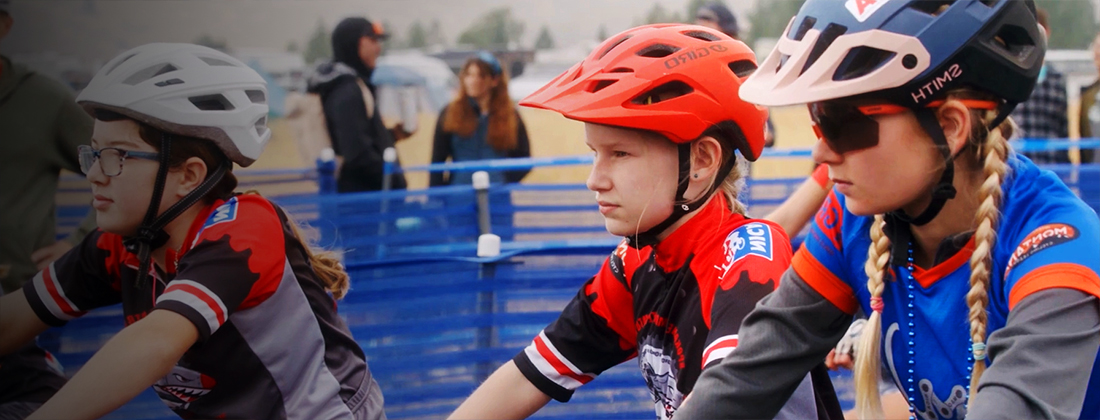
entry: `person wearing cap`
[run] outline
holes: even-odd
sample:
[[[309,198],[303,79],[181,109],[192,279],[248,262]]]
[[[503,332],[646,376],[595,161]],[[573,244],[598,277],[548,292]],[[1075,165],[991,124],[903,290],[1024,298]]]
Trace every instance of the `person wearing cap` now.
[[[729,36],[740,41],[739,32],[739,26],[736,18],[732,11],[719,1],[713,1],[703,5],[697,10],[695,24],[703,26],[720,31]],[[765,147],[769,148],[773,146],[775,141],[774,126],[769,116],[765,128]]]
[[[461,82],[458,93],[452,102],[442,110],[437,121],[432,150],[432,163],[442,163],[449,159],[453,162],[490,159],[530,157],[530,146],[525,126],[508,94],[508,77],[497,58],[487,51],[480,51],[465,61],[459,76]],[[432,172],[429,186],[456,185],[469,185],[472,181],[472,172]],[[516,183],[526,176],[529,170],[512,171],[489,171],[490,181],[494,183]]]
[[[61,169],[80,173],[76,147],[90,142],[92,120],[76,104],[68,88],[0,54],[0,128],[4,126],[0,150],[0,226],[0,295],[13,292],[33,277],[38,270],[63,254],[95,227],[94,213],[90,214],[76,231],[58,242],[55,230],[55,196]],[[0,358],[0,419],[21,419],[51,397],[66,382],[61,367],[50,354],[33,343],[29,343],[16,352]],[[14,24],[8,0],[0,0],[0,41],[6,36]]]
[[[333,60],[321,64],[309,79],[307,90],[320,95],[327,127],[335,153],[343,158],[337,176],[337,191],[344,192],[376,191],[383,189],[383,152],[409,135],[401,129],[400,124],[392,130],[385,126],[375,104],[376,87],[371,83],[371,77],[382,50],[382,41],[389,37],[381,25],[360,17],[350,17],[341,21],[333,31],[331,41],[334,54]],[[392,175],[391,189],[405,189],[407,184],[404,175],[398,171]]]
[[[740,39],[738,22],[734,14],[723,4],[717,1],[713,1],[703,5],[696,11],[696,24],[718,30],[735,39]]]

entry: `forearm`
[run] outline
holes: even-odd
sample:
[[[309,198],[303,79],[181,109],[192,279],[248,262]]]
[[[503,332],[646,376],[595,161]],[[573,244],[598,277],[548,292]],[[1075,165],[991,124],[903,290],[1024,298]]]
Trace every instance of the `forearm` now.
[[[449,416],[449,419],[520,419],[525,418],[536,412],[550,401],[550,397],[534,386],[519,370],[512,360],[503,365],[495,372]]]
[[[197,331],[180,315],[162,310],[155,310],[146,318],[123,329],[87,362],[74,377],[45,404],[28,419],[93,419],[98,418],[125,404],[159,379],[167,375],[197,337]],[[178,325],[177,319],[165,324],[165,317],[176,317],[191,328],[165,329],[166,326]]]
[[[777,291],[762,300],[746,318],[741,328],[738,348],[717,365],[705,370],[694,387],[691,400],[677,411],[675,419],[744,418],[774,418],[808,372],[823,359],[844,333],[851,318],[809,287],[789,269]]]
[[[1049,289],[1026,297],[1011,311],[1005,327],[991,334],[988,341],[990,358],[994,361],[982,376],[977,394],[967,417],[985,419],[1032,418],[1046,418],[1075,419],[1080,415],[1093,363],[1100,348],[1100,303],[1096,297],[1072,289]]]

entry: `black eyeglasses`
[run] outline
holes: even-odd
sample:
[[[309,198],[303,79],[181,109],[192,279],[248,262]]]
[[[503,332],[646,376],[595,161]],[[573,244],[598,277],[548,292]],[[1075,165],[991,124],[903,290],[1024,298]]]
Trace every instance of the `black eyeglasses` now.
[[[93,165],[98,161],[102,172],[109,177],[114,177],[121,174],[125,159],[130,157],[134,158],[152,160],[159,160],[160,153],[133,151],[112,147],[103,148],[98,150],[86,145],[80,145],[78,148],[78,153],[81,170],[86,176],[89,173]]]

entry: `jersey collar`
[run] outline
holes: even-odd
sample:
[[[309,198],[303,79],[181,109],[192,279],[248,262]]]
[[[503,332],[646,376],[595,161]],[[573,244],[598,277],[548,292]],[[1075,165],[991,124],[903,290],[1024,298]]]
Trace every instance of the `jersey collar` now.
[[[725,233],[723,228],[730,220],[745,219],[741,215],[733,213],[728,209],[726,196],[719,192],[692,217],[661,241],[653,246],[656,261],[661,268],[667,271],[675,270],[681,267],[690,256],[696,253],[696,247],[702,244],[712,243],[706,239],[716,234]]]

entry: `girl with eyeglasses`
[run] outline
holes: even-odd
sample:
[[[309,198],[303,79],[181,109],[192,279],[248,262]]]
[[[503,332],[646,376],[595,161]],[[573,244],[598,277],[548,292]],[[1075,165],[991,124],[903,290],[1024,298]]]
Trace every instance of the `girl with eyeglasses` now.
[[[336,303],[348,290],[348,275],[331,254],[313,253],[283,209],[257,194],[234,194],[233,163],[247,167],[259,157],[271,135],[267,125],[267,88],[263,78],[240,61],[213,49],[189,44],[149,44],[127,51],[106,64],[76,100],[95,120],[91,146],[80,147],[80,163],[91,184],[99,229],[39,274],[20,291],[0,298],[0,354],[7,354],[51,326],[59,326],[94,309],[121,303],[126,326],[100,349],[58,393],[29,418],[34,419],[93,419],[116,409],[150,386],[173,411],[185,418],[338,419],[384,419],[381,394],[367,367],[365,356],[336,312]]]
[[[909,404],[912,419],[1100,418],[1100,275],[1100,220],[1055,174],[1041,169],[1008,146],[1014,125],[1007,117],[1015,106],[1028,98],[1042,65],[1046,43],[1031,0],[850,0],[846,2],[807,0],[773,51],[739,92],[746,101],[772,106],[806,103],[821,140],[814,145],[814,159],[827,165],[836,187],[818,213],[810,234],[777,289],[746,317],[740,346],[716,368],[703,372],[692,399],[677,413],[677,418],[771,418],[807,370],[821,361],[841,338],[857,309],[869,314],[856,355],[856,409],[860,418],[883,418],[877,385],[883,363]]]

